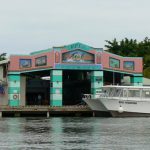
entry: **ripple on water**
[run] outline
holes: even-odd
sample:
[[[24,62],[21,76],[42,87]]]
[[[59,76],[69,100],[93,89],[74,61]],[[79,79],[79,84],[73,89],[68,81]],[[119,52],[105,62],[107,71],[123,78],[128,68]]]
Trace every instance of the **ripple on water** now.
[[[92,150],[90,149],[99,150],[103,150],[107,149],[112,150],[128,149],[137,150],[149,150],[150,144],[150,118],[94,118],[90,117],[85,118],[81,117],[57,117],[55,118],[4,118],[0,119],[0,149],[37,149],[68,150],[74,149],[77,150]]]

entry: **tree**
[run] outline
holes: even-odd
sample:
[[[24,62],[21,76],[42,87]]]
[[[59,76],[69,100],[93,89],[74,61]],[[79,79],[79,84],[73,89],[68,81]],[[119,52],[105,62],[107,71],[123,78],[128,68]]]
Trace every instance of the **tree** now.
[[[107,44],[105,46],[107,49],[107,51],[115,54],[127,57],[143,57],[143,61],[144,67],[143,65],[144,71],[144,75],[145,77],[149,77],[150,79],[150,72],[149,74],[150,68],[150,40],[147,36],[143,41],[137,42],[137,40],[135,39],[127,39],[127,38],[120,40],[122,41],[116,41],[118,40],[114,39],[111,41],[106,40]]]
[[[0,61],[7,59],[6,58],[7,53],[6,55],[6,53],[2,53],[1,55],[0,53]]]

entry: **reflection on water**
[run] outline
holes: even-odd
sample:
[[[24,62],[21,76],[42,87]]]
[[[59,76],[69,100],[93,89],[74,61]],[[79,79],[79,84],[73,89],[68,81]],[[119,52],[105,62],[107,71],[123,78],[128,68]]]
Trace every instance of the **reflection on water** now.
[[[44,118],[4,118],[0,119],[0,149],[11,149],[15,150],[30,149],[40,149],[61,150],[92,150],[90,149],[97,150],[123,150],[121,149],[150,150],[150,118],[96,118],[88,117],[90,118],[76,117],[59,117],[57,118],[48,118],[50,119]]]

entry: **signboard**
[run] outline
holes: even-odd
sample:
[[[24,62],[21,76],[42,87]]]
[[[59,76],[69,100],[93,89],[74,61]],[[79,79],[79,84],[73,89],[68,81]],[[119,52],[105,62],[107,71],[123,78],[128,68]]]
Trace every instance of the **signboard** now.
[[[41,56],[43,57],[39,57],[35,59],[35,66],[43,66],[47,64],[47,56]]]
[[[129,70],[134,70],[134,61],[124,61],[124,69]]]
[[[120,60],[113,58],[110,57],[109,60],[109,66],[113,68],[120,68]]]
[[[31,59],[20,59],[19,64],[21,69],[24,68],[30,68],[31,66]]]
[[[95,61],[94,56],[95,55],[81,50],[73,50],[75,51],[70,51],[62,54],[62,62],[65,63],[78,63],[93,64]]]
[[[81,64],[83,65],[79,64],[55,64],[55,69],[60,69],[75,70],[101,70],[102,69],[102,65],[100,64]]]

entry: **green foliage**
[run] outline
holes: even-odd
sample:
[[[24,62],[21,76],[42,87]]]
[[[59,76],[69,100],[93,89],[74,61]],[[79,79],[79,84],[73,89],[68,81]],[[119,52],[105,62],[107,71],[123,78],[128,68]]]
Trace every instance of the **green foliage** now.
[[[148,68],[144,69],[144,73],[143,71],[144,74],[144,77],[149,78],[150,78],[150,67],[146,67]]]
[[[150,72],[150,68],[149,70],[150,64],[150,40],[147,36],[143,41],[137,42],[137,40],[135,39],[126,39],[128,38],[123,39],[120,41],[118,41],[115,39],[111,41],[106,40],[107,44],[105,46],[107,49],[107,51],[118,55],[129,57],[143,57],[143,61],[144,67],[143,65],[144,71],[144,75],[145,77],[149,77],[150,78],[148,71]]]
[[[2,53],[1,55],[0,53],[0,61],[7,59],[6,58],[6,53]]]

